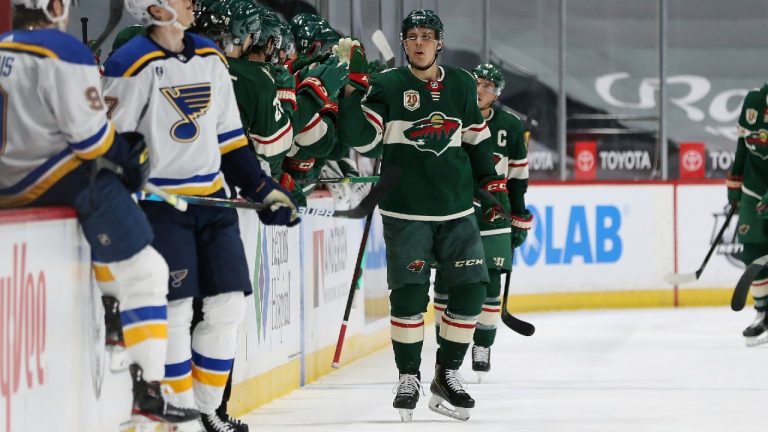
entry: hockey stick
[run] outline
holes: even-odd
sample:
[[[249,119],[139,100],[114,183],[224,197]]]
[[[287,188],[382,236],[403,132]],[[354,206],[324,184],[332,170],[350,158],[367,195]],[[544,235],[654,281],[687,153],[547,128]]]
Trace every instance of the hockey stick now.
[[[363,234],[359,248],[350,289],[345,307],[344,314],[332,362],[332,368],[339,368],[340,364],[340,359],[352,306],[360,279],[362,276],[362,261],[364,257],[368,237],[373,217],[373,210],[366,217]],[[378,172],[380,167],[380,159],[377,159],[374,165],[374,174]]]
[[[82,40],[83,44],[88,45],[88,20],[90,20],[86,17],[81,17],[81,32]]]
[[[671,284],[678,285],[698,280],[703,272],[711,256],[721,241],[725,231],[737,209],[737,206],[732,206],[721,228],[713,242],[701,266],[693,273],[684,273],[686,274],[675,273],[667,274],[664,278],[664,280]],[[737,294],[734,291],[734,296]]]
[[[295,179],[295,182],[301,184],[305,185],[314,184],[339,184],[362,183],[375,183],[379,181],[380,177],[378,176],[363,176],[361,177],[348,177],[326,178],[304,179]]]
[[[116,28],[122,18],[124,7],[124,0],[110,0],[110,6],[108,20],[105,28],[95,41],[92,51],[96,52]]]
[[[180,211],[185,212],[188,207],[186,201],[175,195],[166,192],[153,184],[146,182],[142,188],[145,193],[156,196],[158,201],[163,201]],[[100,157],[95,160],[95,171],[97,172],[105,168],[120,177],[123,175],[123,168],[107,159]]]
[[[508,297],[511,275],[512,271],[506,272],[506,277],[502,305],[501,318],[502,322],[509,328],[519,334],[525,336],[530,336],[534,334],[535,330],[535,326],[512,315],[508,310]]]
[[[363,198],[357,207],[347,210],[339,210],[311,207],[298,207],[298,215],[354,219],[361,219],[369,214],[376,206],[384,198],[398,185],[401,173],[400,167],[391,167],[381,175],[380,180],[376,186],[372,188],[370,193]],[[267,209],[266,205],[245,200],[237,200],[218,198],[168,194],[191,204],[196,205],[229,208],[241,208],[259,211]],[[151,201],[159,201],[163,199],[154,195],[149,195],[142,198]]]
[[[382,30],[378,29],[372,34],[372,40],[377,49],[378,49],[384,58],[388,68],[393,68],[395,65],[395,57],[394,53],[387,40]]]
[[[752,284],[760,272],[765,269],[768,262],[768,255],[766,255],[757,259],[747,267],[737,283],[732,296],[731,305],[731,309],[734,311],[741,311],[745,306],[749,291]]]

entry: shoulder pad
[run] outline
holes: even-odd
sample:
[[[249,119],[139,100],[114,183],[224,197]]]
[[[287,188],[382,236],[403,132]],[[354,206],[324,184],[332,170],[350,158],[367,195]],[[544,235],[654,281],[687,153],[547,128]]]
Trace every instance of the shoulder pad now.
[[[135,37],[117,50],[111,53],[104,65],[104,72],[106,77],[128,77],[135,76],[149,64],[155,60],[162,59],[166,57],[165,53],[156,46],[144,35],[140,35]]]

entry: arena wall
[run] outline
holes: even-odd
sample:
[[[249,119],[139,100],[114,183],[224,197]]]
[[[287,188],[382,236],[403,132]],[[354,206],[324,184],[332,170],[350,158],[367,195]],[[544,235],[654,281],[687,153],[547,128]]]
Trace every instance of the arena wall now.
[[[722,182],[686,184],[652,182],[599,184],[533,184],[528,194],[528,205],[536,218],[527,243],[516,251],[510,302],[513,312],[592,308],[725,305],[742,269],[730,254],[739,248],[734,242],[735,221],[700,280],[684,287],[674,287],[662,281],[664,274],[696,271],[725,215],[725,189]],[[0,431],[63,430],[91,431],[120,430],[130,411],[130,380],[127,372],[112,373],[102,341],[104,333],[101,302],[90,272],[90,253],[71,210],[63,209],[0,211],[0,396]],[[240,415],[330,372],[331,361],[363,229],[363,221],[307,217],[298,228],[264,227],[253,213],[241,212],[241,229],[254,289],[246,319],[240,328],[230,412]],[[341,366],[388,345],[386,271],[380,217],[376,215],[365,259],[366,271],[353,307]],[[311,199],[312,206],[333,206],[330,198]]]

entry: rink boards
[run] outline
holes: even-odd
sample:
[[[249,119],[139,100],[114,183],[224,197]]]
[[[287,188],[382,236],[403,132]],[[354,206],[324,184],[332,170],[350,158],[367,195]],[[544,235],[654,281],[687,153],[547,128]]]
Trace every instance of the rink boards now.
[[[511,291],[513,310],[525,310],[725,304],[741,270],[727,254],[739,246],[730,242],[713,257],[701,280],[684,288],[667,285],[661,278],[671,271],[692,272],[698,268],[724,215],[725,187],[721,182],[708,184],[679,184],[663,183],[619,184],[531,185],[527,201],[536,221],[526,244],[516,252]],[[104,350],[101,302],[90,277],[89,252],[71,210],[0,211],[0,397],[0,432],[50,429],[87,431],[116,430],[118,422],[127,419],[130,405],[128,372],[112,373],[108,368],[108,356]],[[240,329],[231,412],[239,415],[311,381],[331,370],[330,365],[362,232],[363,222],[308,217],[297,229],[263,227],[253,213],[241,214],[241,229],[254,287],[246,318]],[[350,317],[342,365],[388,344],[386,273],[381,221],[375,217],[365,261],[367,268]],[[332,206],[330,197],[312,200],[312,206]],[[725,236],[732,240],[736,223]]]

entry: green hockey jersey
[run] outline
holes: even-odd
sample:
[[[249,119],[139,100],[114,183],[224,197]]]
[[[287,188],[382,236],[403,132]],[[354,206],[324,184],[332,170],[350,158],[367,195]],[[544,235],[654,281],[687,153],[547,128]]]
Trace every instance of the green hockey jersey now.
[[[275,176],[281,172],[283,158],[290,148],[293,141],[293,129],[290,116],[285,112],[277,96],[277,88],[274,80],[270,73],[271,64],[251,61],[243,58],[229,58],[229,69],[243,126],[259,158],[269,164],[271,171],[271,175]]]
[[[517,116],[501,109],[492,109],[490,115],[486,120],[491,136],[490,138],[493,150],[493,160],[496,165],[496,173],[502,175],[509,179],[508,186],[512,214],[521,215],[525,209],[524,195],[527,190],[529,171],[527,156],[528,145],[525,125]]]
[[[763,243],[768,241],[768,234],[766,230],[768,221],[757,217],[755,207],[768,189],[768,82],[761,88],[756,88],[749,91],[745,98],[738,122],[738,138],[736,155],[730,171],[727,183],[729,189],[741,188],[741,201],[739,209],[739,240],[743,243]]]
[[[371,77],[369,89],[362,99],[357,91],[340,100],[339,127],[340,139],[367,156],[382,155],[382,172],[391,166],[399,166],[403,173],[399,185],[380,205],[381,214],[402,219],[436,221],[459,218],[473,213],[474,182],[496,174],[492,161],[488,128],[478,108],[475,79],[463,69],[441,66],[438,80],[427,82],[416,77],[408,67],[390,69]]]

